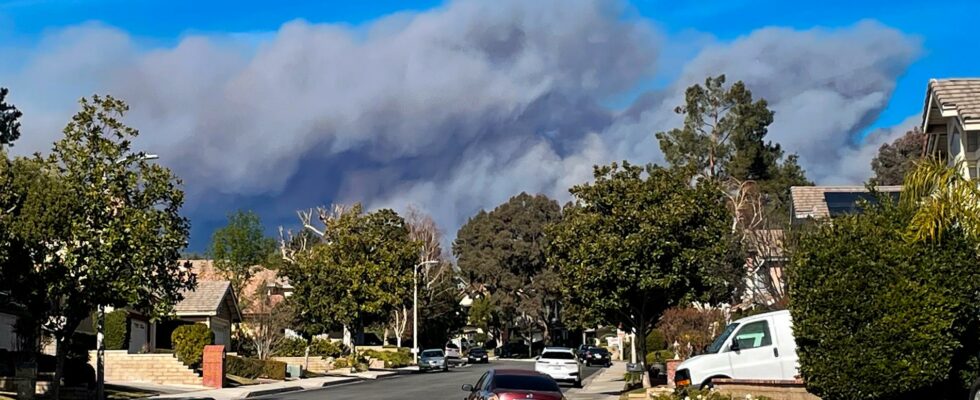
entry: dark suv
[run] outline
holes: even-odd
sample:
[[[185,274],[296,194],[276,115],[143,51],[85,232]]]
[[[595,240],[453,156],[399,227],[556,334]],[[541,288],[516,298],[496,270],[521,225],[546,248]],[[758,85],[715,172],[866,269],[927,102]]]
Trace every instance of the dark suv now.
[[[608,368],[611,364],[611,354],[607,349],[591,346],[580,350],[579,357],[584,361],[587,366],[600,365]]]

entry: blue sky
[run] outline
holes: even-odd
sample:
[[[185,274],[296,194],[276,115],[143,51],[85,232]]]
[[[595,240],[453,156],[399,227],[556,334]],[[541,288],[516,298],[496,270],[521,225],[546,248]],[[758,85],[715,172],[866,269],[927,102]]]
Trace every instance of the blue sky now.
[[[690,1],[651,0],[634,0],[629,3],[638,15],[649,19],[669,33],[682,34],[693,31],[710,34],[722,40],[730,40],[767,26],[782,26],[800,28],[848,26],[865,19],[872,19],[922,39],[926,52],[900,80],[891,103],[871,129],[894,125],[917,110],[929,78],[973,76],[980,74],[980,49],[977,45],[973,18],[980,10],[980,3],[969,0],[949,0],[936,5],[910,0],[886,1],[851,1],[836,0],[801,2],[769,0]],[[253,0],[230,1],[154,0],[0,0],[0,39],[26,42],[34,41],[45,31],[92,21],[98,21],[124,30],[151,43],[172,43],[189,34],[208,33],[257,33],[273,31],[288,21],[302,19],[316,23],[336,23],[358,25],[392,13],[424,11],[442,5],[442,1],[429,0],[315,1],[289,1],[278,3]],[[669,75],[645,82],[644,87],[656,87],[669,80]]]
[[[363,202],[370,208],[416,206],[433,215],[449,238],[474,211],[495,206],[520,191],[544,193],[565,201],[568,187],[588,179],[592,164],[627,159],[637,162],[663,162],[652,134],[679,123],[672,111],[686,85],[717,73],[732,73],[769,101],[777,114],[770,136],[798,154],[811,179],[821,183],[860,183],[870,175],[868,164],[877,146],[908,128],[920,111],[929,78],[980,76],[980,55],[972,17],[980,14],[980,1],[950,0],[940,4],[909,1],[695,1],[635,0],[630,3],[561,1],[316,1],[0,0],[0,86],[11,87],[11,98],[25,113],[25,134],[14,150],[43,152],[74,109],[74,100],[94,92],[119,94],[133,106],[132,123],[143,132],[142,142],[185,178],[194,252],[203,249],[208,237],[228,212],[241,208],[257,210],[270,227],[295,224],[295,210],[335,202]]]

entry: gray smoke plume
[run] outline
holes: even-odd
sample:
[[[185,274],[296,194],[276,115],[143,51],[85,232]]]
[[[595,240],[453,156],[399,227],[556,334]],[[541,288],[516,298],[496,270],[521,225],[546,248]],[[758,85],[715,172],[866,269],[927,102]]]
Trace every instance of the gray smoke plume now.
[[[799,154],[811,177],[819,182],[858,179],[869,174],[868,156],[853,141],[887,104],[896,79],[919,54],[919,42],[871,21],[840,30],[763,29],[729,43],[700,41],[677,81],[662,90],[641,95],[625,110],[610,109],[607,102],[655,76],[659,50],[670,40],[617,1],[495,1],[458,1],[424,13],[394,15],[357,27],[295,21],[270,34],[186,36],[173,46],[153,46],[111,27],[89,24],[54,32],[33,48],[0,48],[0,56],[20,55],[18,65],[0,67],[0,84],[11,86],[13,99],[25,112],[25,135],[15,149],[23,152],[47,150],[74,109],[73,100],[92,93],[110,93],[127,100],[133,109],[127,122],[143,131],[138,145],[161,156],[185,180],[197,249],[225,213],[238,207],[257,209],[270,224],[293,224],[295,210],[335,201],[361,201],[372,207],[403,208],[412,203],[432,214],[449,236],[475,211],[496,205],[522,190],[568,200],[567,188],[590,179],[593,164],[625,159],[640,163],[662,160],[653,133],[679,125],[680,119],[671,110],[682,101],[685,86],[721,72],[745,81],[756,94],[769,99],[777,113],[770,137]],[[842,157],[866,157],[862,163],[840,163]]]

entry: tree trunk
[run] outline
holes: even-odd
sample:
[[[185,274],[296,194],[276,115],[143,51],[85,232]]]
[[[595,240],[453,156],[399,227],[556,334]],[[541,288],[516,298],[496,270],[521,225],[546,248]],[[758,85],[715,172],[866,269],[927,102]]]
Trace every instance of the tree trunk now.
[[[383,336],[382,345],[385,346],[388,344],[387,340],[389,336],[390,335],[388,335],[391,329],[389,327],[385,327],[384,329]]]
[[[64,363],[67,352],[68,340],[64,338],[56,338],[56,365],[54,378],[51,384],[51,393],[50,398],[58,400],[60,395],[61,382],[64,370]]]
[[[343,344],[349,348],[349,349],[353,350],[352,342],[351,337],[351,332],[348,325],[344,324],[343,327]]]
[[[635,331],[642,336],[638,338],[634,338],[634,340],[638,346],[640,355],[638,356],[640,364],[643,366],[642,382],[644,388],[648,388],[653,387],[650,378],[649,368],[646,364],[647,347],[646,338],[652,329],[647,326],[646,321],[641,318],[640,328]]]

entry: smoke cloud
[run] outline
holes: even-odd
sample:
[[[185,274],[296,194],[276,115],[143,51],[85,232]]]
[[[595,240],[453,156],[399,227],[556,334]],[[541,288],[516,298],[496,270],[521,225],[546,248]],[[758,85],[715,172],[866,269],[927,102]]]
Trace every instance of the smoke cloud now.
[[[458,1],[424,13],[392,15],[357,27],[292,21],[275,32],[247,35],[188,35],[172,46],[153,45],[106,25],[86,24],[51,33],[30,48],[0,48],[0,56],[17,55],[19,62],[0,68],[0,84],[11,87],[13,100],[25,111],[25,135],[14,149],[20,152],[46,151],[75,108],[75,99],[93,93],[108,93],[125,99],[133,109],[126,121],[143,131],[137,145],[157,154],[185,180],[195,248],[202,248],[211,230],[234,208],[253,208],[270,224],[293,224],[295,210],[332,202],[363,201],[367,206],[403,209],[411,203],[430,213],[450,236],[476,210],[493,207],[522,190],[568,200],[567,188],[590,179],[594,164],[626,159],[636,163],[663,161],[653,133],[677,126],[682,120],[671,110],[682,102],[684,88],[709,76],[726,73],[731,81],[743,79],[756,95],[768,99],[777,116],[769,137],[799,155],[811,178],[819,182],[858,182],[870,174],[869,160],[880,141],[855,141],[886,106],[897,79],[920,53],[920,42],[872,21],[837,30],[765,28],[733,41],[697,40],[675,83],[638,97],[625,109],[613,109],[608,102],[656,76],[662,50],[681,46],[617,1],[504,1],[492,2]]]

